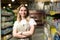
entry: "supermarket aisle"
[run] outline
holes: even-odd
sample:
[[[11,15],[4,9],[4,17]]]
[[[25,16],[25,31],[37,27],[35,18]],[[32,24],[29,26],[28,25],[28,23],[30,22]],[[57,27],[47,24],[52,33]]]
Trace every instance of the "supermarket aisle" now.
[[[43,30],[45,29],[41,28],[37,28],[35,30],[35,34],[32,36],[32,40],[44,40],[44,31]]]

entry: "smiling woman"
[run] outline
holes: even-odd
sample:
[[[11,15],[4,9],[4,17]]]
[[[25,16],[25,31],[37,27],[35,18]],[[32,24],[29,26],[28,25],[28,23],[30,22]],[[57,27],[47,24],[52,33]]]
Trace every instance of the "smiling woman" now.
[[[30,40],[30,37],[33,35],[34,31],[34,25],[36,25],[36,23],[33,18],[30,18],[29,15],[29,11],[27,7],[28,6],[26,6],[23,4],[20,6],[19,7],[17,15],[17,19],[14,24],[13,29],[13,37],[18,40]]]

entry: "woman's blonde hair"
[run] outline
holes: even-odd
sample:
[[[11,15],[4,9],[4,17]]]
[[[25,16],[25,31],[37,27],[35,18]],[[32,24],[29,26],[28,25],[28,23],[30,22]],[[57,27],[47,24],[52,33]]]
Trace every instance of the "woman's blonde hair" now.
[[[29,11],[27,7],[28,6],[26,6],[23,4],[21,4],[18,8],[17,19],[17,21],[20,21],[21,19],[21,15],[19,15],[19,11],[21,7],[25,7],[27,11],[27,15],[24,17],[27,19],[29,15]]]

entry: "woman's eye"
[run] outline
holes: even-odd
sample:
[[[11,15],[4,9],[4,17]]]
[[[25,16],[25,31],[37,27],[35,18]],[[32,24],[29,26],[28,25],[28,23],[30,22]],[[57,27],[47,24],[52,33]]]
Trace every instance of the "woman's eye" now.
[[[21,11],[23,11],[22,9]]]
[[[23,10],[26,11],[28,10]]]

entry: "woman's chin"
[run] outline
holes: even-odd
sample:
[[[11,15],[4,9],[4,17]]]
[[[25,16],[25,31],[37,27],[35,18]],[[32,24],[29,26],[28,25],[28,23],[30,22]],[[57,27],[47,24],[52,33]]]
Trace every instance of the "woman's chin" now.
[[[25,17],[25,15],[20,16],[23,17]]]

